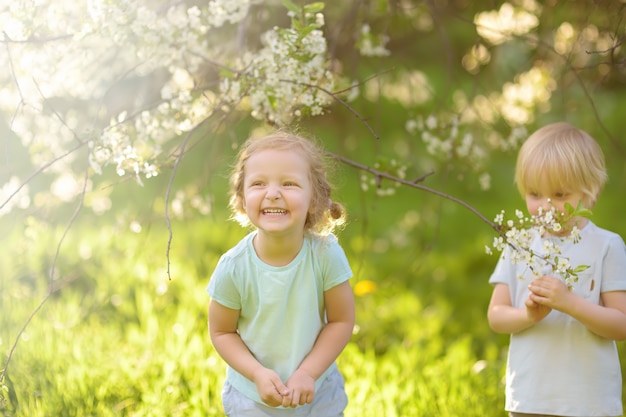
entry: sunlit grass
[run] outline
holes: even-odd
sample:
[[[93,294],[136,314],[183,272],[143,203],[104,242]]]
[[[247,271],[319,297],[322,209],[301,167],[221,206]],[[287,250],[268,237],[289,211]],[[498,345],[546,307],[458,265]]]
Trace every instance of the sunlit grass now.
[[[9,367],[0,415],[20,417],[79,416],[222,416],[220,393],[226,366],[212,347],[207,334],[206,313],[209,298],[204,290],[217,257],[241,236],[239,229],[200,220],[177,225],[172,255],[172,281],[165,274],[164,233],[156,230],[148,234],[120,234],[110,229],[80,227],[80,233],[71,234],[58,261],[59,275],[54,280],[59,289],[49,298],[22,335]],[[418,292],[394,271],[395,258],[386,263],[368,260],[369,282],[360,273],[354,280],[357,291],[357,325],[353,339],[337,362],[345,377],[349,402],[346,417],[469,416],[504,416],[502,380],[507,343],[486,330],[486,323],[473,317],[484,317],[483,305],[461,297],[468,290],[433,296],[443,287],[424,285]],[[18,330],[47,291],[46,272],[50,267],[49,254],[41,247],[50,244],[42,235],[23,246],[17,244],[0,254],[0,263],[12,272],[0,285],[0,343],[2,364]],[[79,247],[91,254],[87,260],[76,255]],[[451,274],[464,267],[447,262]],[[30,254],[27,266],[20,260]]]

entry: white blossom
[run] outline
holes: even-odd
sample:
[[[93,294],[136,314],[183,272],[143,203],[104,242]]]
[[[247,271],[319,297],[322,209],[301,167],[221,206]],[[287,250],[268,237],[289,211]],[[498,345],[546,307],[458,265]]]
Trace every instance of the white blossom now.
[[[574,226],[569,229],[570,233],[563,236],[557,235],[565,230],[565,226],[571,218],[577,216],[577,210],[569,215],[558,213],[553,209],[545,210],[540,209],[537,215],[526,218],[520,210],[515,210],[515,216],[519,221],[505,220],[505,212],[501,211],[494,220],[495,225],[501,228],[500,235],[494,238],[492,247],[501,253],[508,245],[511,249],[510,254],[510,261],[514,264],[523,264],[527,266],[533,277],[539,277],[547,274],[560,276],[570,288],[577,279],[577,273],[567,257],[562,257],[562,243],[566,241],[572,241],[576,244],[580,239],[579,229]],[[540,247],[533,247],[536,237],[540,237]]]

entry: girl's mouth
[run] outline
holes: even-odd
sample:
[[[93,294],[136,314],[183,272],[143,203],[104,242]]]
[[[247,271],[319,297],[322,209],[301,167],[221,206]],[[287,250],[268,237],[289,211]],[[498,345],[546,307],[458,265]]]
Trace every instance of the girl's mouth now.
[[[286,214],[287,211],[283,209],[264,209],[263,211],[262,209],[262,214],[267,215],[281,215]]]

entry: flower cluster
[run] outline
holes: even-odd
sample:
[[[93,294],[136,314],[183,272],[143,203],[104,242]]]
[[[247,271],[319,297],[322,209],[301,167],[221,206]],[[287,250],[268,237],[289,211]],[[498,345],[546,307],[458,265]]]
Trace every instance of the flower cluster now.
[[[3,29],[2,37],[8,53],[0,55],[0,65],[13,70],[0,73],[0,112],[11,115],[10,128],[28,150],[33,164],[42,165],[57,159],[47,173],[58,174],[72,169],[79,152],[57,158],[77,141],[89,144],[90,166],[97,175],[108,165],[112,165],[119,175],[134,175],[139,182],[157,174],[162,145],[181,134],[189,131],[210,114],[215,101],[210,91],[200,94],[193,90],[197,85],[197,75],[207,56],[215,55],[216,45],[207,41],[207,33],[227,23],[237,23],[246,16],[251,0],[213,0],[202,6],[190,6],[177,1],[168,7],[158,8],[128,0],[92,0],[85,2],[42,0],[35,2],[16,2],[0,11],[0,22]]]
[[[236,1],[230,0],[212,0],[208,2],[208,9],[209,13],[207,15],[211,24],[215,27],[220,27],[226,23],[237,23],[244,19],[248,12],[250,5],[250,0],[240,0]]]
[[[539,20],[537,16],[540,12],[541,6],[533,0],[529,0],[523,5],[530,10],[520,7],[515,7],[511,4],[507,2],[503,3],[499,10],[495,10],[479,13],[475,16],[474,21],[478,34],[485,39],[496,45],[500,44],[510,39],[514,36],[524,35],[539,25]]]
[[[432,114],[427,117],[420,116],[408,120],[405,125],[407,132],[413,135],[419,136],[426,147],[427,153],[444,162],[459,161],[463,163],[459,165],[468,168],[477,174],[480,187],[485,190],[490,188],[490,176],[485,168],[490,152],[495,149],[500,150],[508,149],[518,143],[526,134],[526,130],[520,127],[512,128],[507,138],[494,130],[487,137],[474,135],[471,125],[463,122],[463,115]]]
[[[116,44],[126,44],[130,41],[141,39],[141,42],[134,41],[127,50],[142,60],[137,72],[141,78],[148,78],[162,89],[156,91],[155,103],[150,103],[154,108],[146,107],[143,102],[132,103],[136,109],[143,109],[130,117],[126,108],[114,117],[100,135],[90,141],[90,164],[95,173],[101,173],[103,166],[114,164],[118,175],[133,175],[140,184],[142,177],[149,178],[158,175],[159,165],[157,159],[161,154],[163,144],[174,137],[188,132],[211,113],[213,105],[216,101],[210,91],[202,95],[193,92],[195,85],[194,74],[203,62],[202,56],[211,53],[205,37],[210,29],[220,27],[227,23],[237,23],[245,17],[250,4],[247,0],[230,1],[213,0],[201,9],[196,5],[189,8],[179,5],[168,8],[165,13],[132,3],[90,2],[91,33],[109,37]],[[134,100],[146,99],[150,93],[141,92]],[[167,67],[166,72],[158,68]]]
[[[484,247],[487,253],[493,254],[492,247],[501,253],[508,245],[511,249],[510,255],[512,264],[525,264],[536,278],[546,274],[552,274],[562,277],[569,288],[578,280],[577,274],[587,269],[588,265],[571,266],[569,258],[562,256],[560,242],[568,241],[577,244],[580,240],[580,231],[575,225],[569,226],[574,217],[589,217],[592,212],[579,206],[575,208],[569,204],[565,204],[566,213],[559,213],[554,208],[544,211],[540,209],[538,214],[529,217],[519,210],[515,210],[515,219],[506,219],[504,210],[495,217],[494,222],[500,235],[494,238],[492,245]],[[542,237],[542,244],[539,250],[534,250],[531,246],[537,235]]]
[[[299,9],[290,10],[289,14],[292,19],[292,27],[288,28],[276,27],[262,35],[261,40],[263,48],[257,52],[244,54],[239,65],[247,70],[235,72],[221,80],[220,89],[226,102],[236,105],[242,100],[242,93],[248,94],[252,117],[262,120],[267,120],[278,125],[287,125],[292,119],[307,115],[315,116],[323,114],[324,108],[330,104],[331,98],[329,94],[334,89],[334,76],[328,68],[327,45],[322,29],[324,25],[324,18],[321,12],[323,6],[322,2],[305,5],[301,13]]]
[[[391,196],[395,194],[397,188],[402,185],[398,182],[393,182],[388,186],[383,186],[381,178],[363,173],[360,178],[361,187],[362,191],[368,191],[370,187],[375,188],[377,195],[382,197],[387,196]],[[397,159],[388,159],[380,157],[374,164],[374,168],[378,171],[387,173],[397,178],[404,179],[406,176],[407,165],[398,163]]]
[[[20,190],[20,182],[18,178],[13,175],[4,185],[0,186],[0,216],[9,212],[10,212],[13,207],[26,208],[30,205],[30,198],[28,194],[28,185],[23,186]]]
[[[389,37],[385,34],[376,36],[372,34],[369,24],[364,24],[361,29],[360,34],[360,38],[357,43],[357,46],[361,55],[371,57],[379,57],[388,56],[392,53],[385,47],[389,41]]]
[[[149,161],[153,155],[149,154],[142,154],[139,148],[143,148],[149,152],[154,152],[155,147],[151,146],[147,146],[141,147],[139,141],[132,142],[129,126],[124,124],[119,124],[108,129],[95,141],[90,142],[90,150],[89,159],[90,165],[96,173],[101,173],[102,167],[107,165],[112,161],[116,166],[116,173],[120,176],[124,176],[128,174],[133,174],[141,184],[140,174],[144,174],[147,179],[157,175],[158,171],[155,165]]]

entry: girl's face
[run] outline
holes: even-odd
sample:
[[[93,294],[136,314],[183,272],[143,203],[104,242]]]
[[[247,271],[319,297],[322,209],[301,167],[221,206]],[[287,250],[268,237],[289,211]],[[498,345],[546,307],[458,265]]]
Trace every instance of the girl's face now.
[[[312,200],[312,187],[309,177],[310,168],[307,159],[299,152],[295,150],[276,150],[269,149],[256,152],[249,157],[244,166],[245,172],[243,186],[243,207],[252,224],[261,232],[276,236],[298,235],[303,236],[304,226]]]

